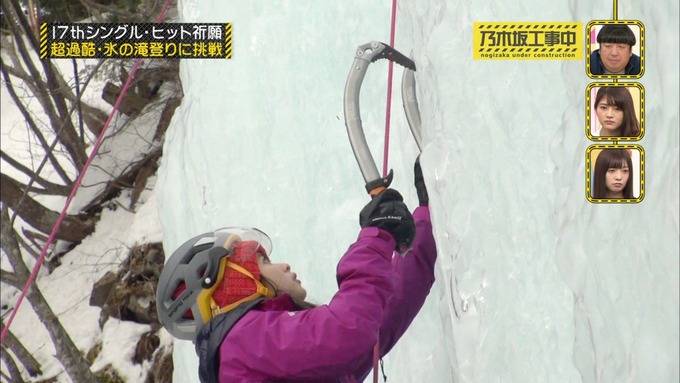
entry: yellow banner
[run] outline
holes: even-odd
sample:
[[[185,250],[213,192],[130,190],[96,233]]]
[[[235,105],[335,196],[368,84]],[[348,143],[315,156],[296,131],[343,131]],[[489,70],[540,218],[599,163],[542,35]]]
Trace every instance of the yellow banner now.
[[[232,57],[232,23],[87,23],[42,23],[40,30],[40,59],[77,58],[126,58],[215,59]]]
[[[582,60],[584,39],[582,23],[578,22],[475,22],[473,26],[473,59],[482,60]]]

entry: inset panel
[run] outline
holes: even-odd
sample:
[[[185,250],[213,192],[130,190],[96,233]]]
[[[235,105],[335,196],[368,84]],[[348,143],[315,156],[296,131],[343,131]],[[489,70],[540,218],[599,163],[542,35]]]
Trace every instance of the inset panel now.
[[[586,72],[590,78],[640,78],[644,73],[644,27],[641,22],[633,20],[626,21],[622,20],[596,20],[588,23],[586,29]]]
[[[595,203],[639,203],[644,197],[644,149],[638,145],[590,145],[586,153],[586,196],[589,201]]]
[[[645,131],[644,126],[645,121],[644,116],[644,87],[638,83],[590,83],[586,91],[586,134],[589,139],[595,141],[636,141],[642,139]]]

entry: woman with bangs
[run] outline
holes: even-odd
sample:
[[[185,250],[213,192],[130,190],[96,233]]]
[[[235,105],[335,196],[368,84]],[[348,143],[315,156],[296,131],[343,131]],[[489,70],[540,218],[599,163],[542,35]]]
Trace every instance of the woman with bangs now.
[[[633,178],[631,174],[632,168],[632,161],[630,153],[624,149],[605,149],[600,152],[595,162],[594,173],[593,179],[594,183],[592,193],[593,199],[633,199]]]
[[[629,90],[624,87],[602,87],[598,89],[594,103],[597,117],[600,125],[598,130],[595,136],[610,137],[635,137],[639,136],[641,131],[638,120],[636,116],[633,99]]]

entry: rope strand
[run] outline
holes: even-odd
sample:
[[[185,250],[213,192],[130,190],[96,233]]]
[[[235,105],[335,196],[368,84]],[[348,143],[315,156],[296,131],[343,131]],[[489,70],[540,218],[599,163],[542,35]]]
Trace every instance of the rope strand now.
[[[383,177],[387,177],[388,171],[389,144],[391,111],[392,88],[393,68],[393,61],[389,60],[388,69],[388,76],[386,104],[385,131],[383,158]],[[378,330],[376,342],[373,352],[373,382],[378,383],[379,365],[385,382],[388,379],[384,373],[384,369],[380,355],[380,331]],[[390,40],[389,44],[391,48],[394,48],[395,42],[396,16],[397,6],[397,0],[392,0],[392,6],[390,32]]]
[[[386,105],[385,128],[383,159],[383,177],[387,176],[388,172],[389,142],[390,131],[391,113],[392,90],[393,68],[393,61],[389,60],[388,63],[388,75]],[[390,47],[394,48],[395,42],[396,17],[397,5],[397,0],[393,0],[392,3],[391,22],[390,31],[390,41],[389,43]]]

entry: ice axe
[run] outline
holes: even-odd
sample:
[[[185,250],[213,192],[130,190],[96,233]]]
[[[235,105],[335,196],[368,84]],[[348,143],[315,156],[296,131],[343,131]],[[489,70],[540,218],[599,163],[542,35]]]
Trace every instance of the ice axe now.
[[[352,148],[364,179],[367,192],[372,196],[377,195],[389,186],[392,181],[393,175],[392,169],[385,178],[380,175],[365,138],[360,113],[360,92],[362,83],[369,64],[383,58],[399,64],[405,68],[402,78],[402,101],[408,123],[418,147],[422,152],[421,129],[421,122],[415,88],[415,81],[414,72],[417,68],[412,60],[388,45],[377,41],[372,41],[357,48],[356,55],[349,73],[344,92],[344,109],[345,123]]]

